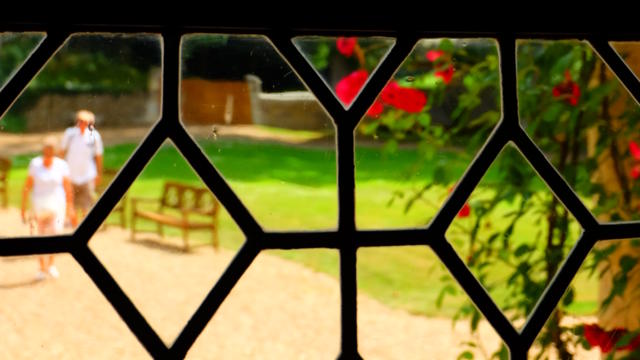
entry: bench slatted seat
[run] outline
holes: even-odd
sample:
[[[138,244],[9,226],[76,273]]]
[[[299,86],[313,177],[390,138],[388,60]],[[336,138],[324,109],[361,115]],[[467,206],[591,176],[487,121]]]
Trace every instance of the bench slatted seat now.
[[[207,230],[211,232],[211,240],[215,250],[219,247],[218,230],[218,223],[219,203],[207,188],[174,181],[165,181],[161,199],[152,199],[135,197],[131,198],[132,213],[131,226],[131,241],[135,240],[137,218],[145,219],[156,223],[157,234],[164,238],[164,225],[182,229],[182,238],[184,246],[184,251],[189,251],[188,234],[190,230]],[[143,209],[137,205],[144,202],[158,204],[157,210]]]

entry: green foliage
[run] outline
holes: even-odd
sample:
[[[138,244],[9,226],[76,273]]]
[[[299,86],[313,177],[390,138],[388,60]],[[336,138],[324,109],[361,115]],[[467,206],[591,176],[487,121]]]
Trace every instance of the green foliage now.
[[[321,70],[326,69],[329,64],[328,57],[330,54],[330,48],[328,44],[324,43],[319,43],[317,49],[312,58],[312,63],[316,69]]]
[[[3,131],[13,133],[23,133],[26,128],[26,120],[22,116],[12,113],[8,113],[0,119],[0,131]]]
[[[614,298],[618,296],[622,296],[625,291],[627,287],[629,273],[636,265],[639,259],[626,255],[620,258],[619,262],[620,270],[615,273],[613,278],[612,289],[605,299],[602,302],[602,307],[606,309],[610,305]]]
[[[148,73],[134,67],[124,59],[107,57],[104,53],[88,51],[70,51],[63,51],[59,56],[54,56],[34,80],[30,84],[27,90],[35,93],[54,92],[69,92],[114,93],[118,94],[146,90],[148,83]]]
[[[13,118],[4,119],[5,127],[10,131],[18,131],[22,122],[16,121],[41,95],[49,93],[101,93],[122,94],[148,90],[150,69],[161,65],[159,43],[155,38],[147,36],[128,36],[78,35],[70,38],[65,44],[46,64],[11,108],[10,113]],[[35,48],[43,36],[36,34],[25,34],[7,35],[3,34],[0,38],[0,85],[16,70]]]
[[[0,36],[0,88],[6,82],[13,73],[27,58],[31,52],[35,49],[37,45],[42,39],[44,35],[36,34],[22,34],[2,33]]]
[[[193,74],[195,69],[190,68],[188,60],[197,57],[198,50],[204,48],[217,48],[226,46],[229,40],[230,36],[221,34],[192,34],[184,37],[181,42],[181,57],[183,61],[181,68],[183,77],[195,76]]]
[[[617,173],[618,183],[628,184],[628,194],[607,192],[592,176],[600,170],[602,154],[610,155],[620,170],[631,160],[626,144],[639,140],[636,135],[640,126],[640,112],[632,102],[616,120],[612,119],[611,105],[624,95],[624,90],[608,73],[606,68],[587,44],[575,41],[535,42],[520,42],[517,50],[519,115],[522,125],[573,189],[583,197],[593,199],[593,211],[598,215],[607,215],[612,221],[639,217],[631,206],[630,195],[640,195],[640,188],[624,170]],[[474,274],[488,290],[506,292],[501,308],[513,320],[522,320],[531,312],[539,298],[561,265],[577,237],[575,222],[565,208],[553,197],[541,195],[545,186],[538,181],[537,175],[518,152],[509,148],[492,164],[498,176],[484,179],[481,186],[491,188],[493,192],[481,196],[473,194],[469,202],[473,213],[464,226],[456,225],[456,237],[450,238]],[[400,86],[420,89],[428,94],[428,104],[418,113],[408,113],[399,109],[387,108],[379,117],[366,117],[359,128],[361,134],[385,140],[384,151],[390,156],[403,143],[414,143],[421,152],[421,161],[432,164],[434,175],[422,189],[434,185],[449,186],[457,180],[457,175],[447,171],[447,163],[438,163],[437,158],[443,149],[457,149],[462,152],[473,153],[485,142],[499,119],[499,82],[498,59],[494,46],[475,46],[446,40],[421,42],[394,76]],[[584,343],[580,336],[568,336],[570,329],[559,326],[563,310],[576,302],[575,289],[569,288],[559,308],[536,341],[541,348],[540,357],[552,346],[563,354]],[[625,255],[619,262],[620,271],[614,274],[612,291],[601,304],[604,308],[616,297],[625,294],[629,274],[637,265],[637,258]],[[616,247],[594,249],[592,258],[584,267],[585,272],[601,274],[611,268],[608,259]],[[522,243],[513,238],[514,229],[533,217],[537,219],[538,231],[532,243]],[[472,332],[477,329],[478,313],[472,306],[463,305],[455,318],[469,319]],[[438,73],[449,62],[455,63],[455,71],[450,83],[444,83]],[[406,199],[406,213],[424,194],[424,190],[417,190],[411,195],[394,197]],[[444,285],[438,298],[439,305],[454,293],[451,286]],[[498,278],[489,270],[498,263],[505,268],[504,277]],[[442,52],[435,61],[424,59],[428,50]],[[498,210],[503,203],[513,204],[513,210],[507,213]],[[502,359],[506,356],[504,347],[494,356]]]
[[[182,45],[181,52],[182,57],[189,58],[194,50],[200,47],[223,47],[227,45],[230,36],[222,34],[192,34],[184,37],[182,41]]]

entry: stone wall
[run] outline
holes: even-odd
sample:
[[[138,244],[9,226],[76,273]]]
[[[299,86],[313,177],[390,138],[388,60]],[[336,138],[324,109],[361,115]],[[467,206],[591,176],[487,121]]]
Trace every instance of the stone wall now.
[[[228,125],[241,124],[258,124],[296,130],[325,130],[332,127],[330,118],[310,92],[302,91],[275,93],[262,93],[260,78],[248,74],[245,81],[209,80],[193,78],[181,80],[181,102],[182,120],[189,125],[224,124]],[[96,127],[121,127],[150,125],[159,119],[161,108],[160,86],[153,86],[146,92],[119,95],[103,94],[49,94],[41,96],[33,107],[25,112],[28,132],[60,130],[72,125],[75,111],[79,109],[87,109],[96,113]]]
[[[67,94],[46,94],[41,96],[34,105],[23,114],[26,120],[26,132],[52,131],[61,130],[73,124],[75,112],[80,109],[86,109],[96,113],[96,127],[115,127],[148,126],[160,119],[161,109],[161,100],[162,73],[160,68],[154,68],[150,70],[148,86],[146,90],[135,93],[111,94],[95,94],[89,93]]]
[[[254,119],[254,123],[259,124],[284,128],[298,130],[322,130],[331,127],[331,120],[317,101],[309,92],[287,92],[289,93],[266,94],[259,94],[258,110],[260,114],[259,118]]]
[[[263,93],[261,90],[261,83],[258,77],[251,75],[247,75],[246,79],[249,86],[251,96],[253,121],[256,124],[299,130],[325,130],[332,127],[332,123],[330,118],[313,95],[307,91],[299,91],[276,93]]]
[[[25,115],[27,123],[26,130],[30,132],[59,130],[73,124],[75,111],[79,109],[88,109],[96,114],[96,126],[121,127],[146,125],[151,124],[158,120],[160,115],[160,104],[159,93],[147,92],[118,95],[104,94],[76,94],[72,95],[60,94],[50,94],[41,96],[33,107],[26,111]]]

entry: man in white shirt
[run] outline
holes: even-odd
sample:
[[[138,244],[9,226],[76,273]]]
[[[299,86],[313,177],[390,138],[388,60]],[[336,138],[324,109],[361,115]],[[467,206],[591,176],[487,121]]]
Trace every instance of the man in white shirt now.
[[[67,129],[64,133],[61,145],[61,157],[64,157],[68,164],[70,173],[69,177],[71,181],[73,189],[75,207],[83,213],[81,215],[83,218],[93,205],[95,196],[94,193],[95,186],[100,184],[103,167],[103,143],[100,135],[94,127],[95,121],[95,116],[91,111],[85,110],[80,110],[76,112],[76,125]]]

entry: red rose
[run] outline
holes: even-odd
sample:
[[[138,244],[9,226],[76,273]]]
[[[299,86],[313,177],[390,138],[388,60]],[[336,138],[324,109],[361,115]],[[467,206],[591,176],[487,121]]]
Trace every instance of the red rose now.
[[[607,332],[600,328],[600,326],[596,324],[585,324],[584,327],[584,334],[585,338],[589,344],[593,347],[600,347],[603,353],[607,353],[611,351],[615,345],[618,339],[612,339]]]
[[[376,100],[366,113],[370,116],[376,117],[382,113],[385,104],[392,106],[410,113],[416,113],[421,111],[427,105],[427,96],[421,91],[416,89],[401,87],[393,80],[383,89],[380,96],[380,100]],[[349,106],[358,94],[360,90],[366,82],[368,78],[368,73],[364,70],[358,70],[343,78],[337,83],[335,91],[337,96],[343,104]]]
[[[462,218],[468,217],[470,215],[471,209],[470,205],[466,202],[461,209],[458,214],[457,217]],[[448,192],[451,193],[453,190],[455,186],[455,185],[450,188],[449,188]]]
[[[383,112],[384,108],[383,104],[380,101],[376,100],[371,107],[367,110],[367,115],[373,117],[377,117]]]
[[[459,212],[457,216],[461,218],[468,217],[470,214],[471,209],[469,204],[467,203],[465,203],[461,210]]]
[[[630,141],[629,146],[629,150],[631,154],[636,160],[640,160],[640,146],[635,142],[634,141]]]
[[[416,113],[421,111],[427,103],[427,96],[421,91],[416,89],[401,87],[394,81],[392,81],[384,88],[381,94],[381,99],[383,103],[390,105],[410,113]]]
[[[421,111],[425,106],[427,102],[427,98],[425,94],[418,90],[411,88],[406,88],[400,87],[397,91],[396,101],[394,106],[410,113],[417,113]]]
[[[425,56],[430,62],[434,62],[435,61],[443,55],[445,53],[441,50],[429,50],[425,55]]]
[[[584,324],[584,336],[588,343],[593,347],[599,347],[603,353],[607,353],[614,349],[617,342],[628,333],[628,330],[619,328],[609,331],[605,331],[598,324]],[[640,346],[640,334],[631,340],[627,345],[617,348],[620,350],[634,350]]]
[[[581,94],[580,89],[577,83],[572,80],[570,73],[567,69],[565,72],[565,81],[553,87],[552,92],[553,97],[565,99],[563,100],[572,106],[576,106]]]
[[[339,37],[336,41],[336,45],[337,49],[339,52],[347,57],[350,57],[353,53],[357,41],[355,37]]]
[[[384,88],[381,93],[380,98],[383,103],[391,105],[396,101],[397,93],[399,86],[396,81],[390,81]]]
[[[437,71],[435,72],[435,76],[441,78],[445,84],[449,84],[453,76],[455,70],[452,64],[450,64],[445,70]]]
[[[337,96],[342,102],[344,104],[348,106],[351,104],[363,86],[366,82],[368,78],[368,74],[366,70],[358,70],[343,78],[337,83],[335,91]]]

